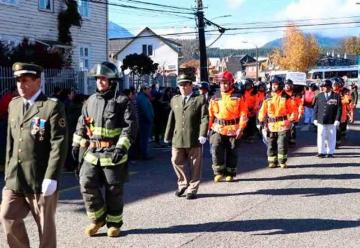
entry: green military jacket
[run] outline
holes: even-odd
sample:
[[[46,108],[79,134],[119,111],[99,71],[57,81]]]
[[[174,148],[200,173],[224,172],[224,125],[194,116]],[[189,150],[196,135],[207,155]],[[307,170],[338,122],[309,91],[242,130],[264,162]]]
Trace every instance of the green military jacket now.
[[[47,98],[42,92],[31,107],[24,113],[24,103],[23,98],[17,97],[12,100],[9,105],[9,111],[7,135],[7,143],[5,169],[5,174],[6,188],[16,192],[28,194],[41,193],[41,186],[44,178],[48,179],[59,180],[62,166],[64,165],[67,153],[67,125],[65,115],[64,105],[56,100]]]
[[[171,110],[169,115],[166,129],[164,139],[169,141],[172,140],[172,146],[176,148],[189,148],[193,147],[200,146],[198,139],[201,135],[202,136],[206,137],[207,135],[209,116],[208,118],[208,106],[205,97],[201,95],[197,95],[193,93],[188,100],[184,106],[182,105],[183,97],[179,95],[173,97],[170,103]]]

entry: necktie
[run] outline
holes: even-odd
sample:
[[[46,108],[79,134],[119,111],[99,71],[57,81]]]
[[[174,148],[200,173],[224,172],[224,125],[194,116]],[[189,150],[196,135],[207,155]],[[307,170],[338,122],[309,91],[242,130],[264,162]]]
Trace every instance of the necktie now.
[[[24,105],[24,112],[23,112],[25,116],[25,112],[26,113],[30,106],[29,102],[27,100],[26,103]]]
[[[185,106],[187,97],[186,95],[183,99],[182,106],[183,104],[183,108]]]

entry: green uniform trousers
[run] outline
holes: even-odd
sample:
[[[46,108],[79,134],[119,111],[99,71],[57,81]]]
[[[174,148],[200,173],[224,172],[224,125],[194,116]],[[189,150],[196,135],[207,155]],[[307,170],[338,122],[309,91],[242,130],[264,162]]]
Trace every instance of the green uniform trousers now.
[[[268,162],[277,164],[278,163],[282,164],[286,163],[287,159],[288,147],[288,131],[283,131],[281,132],[269,132],[268,135],[268,145],[267,150]]]
[[[215,175],[236,176],[237,158],[238,155],[237,152],[239,145],[239,140],[236,140],[234,136],[228,136],[222,135],[216,132],[213,132],[210,138],[211,149],[212,161],[212,167]]]

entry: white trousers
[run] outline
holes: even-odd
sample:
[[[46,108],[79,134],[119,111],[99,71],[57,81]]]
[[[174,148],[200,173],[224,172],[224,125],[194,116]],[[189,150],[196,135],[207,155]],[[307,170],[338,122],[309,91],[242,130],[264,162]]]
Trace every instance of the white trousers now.
[[[336,128],[334,124],[318,124],[317,127],[317,141],[318,153],[321,154],[334,154],[336,143]]]
[[[313,117],[314,112],[314,108],[305,107],[304,114],[304,124],[312,124],[314,120]]]

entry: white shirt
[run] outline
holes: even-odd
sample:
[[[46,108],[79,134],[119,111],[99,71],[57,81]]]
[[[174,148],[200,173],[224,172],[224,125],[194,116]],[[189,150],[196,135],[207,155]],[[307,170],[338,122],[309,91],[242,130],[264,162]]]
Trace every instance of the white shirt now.
[[[29,107],[31,107],[34,103],[35,101],[41,93],[41,89],[40,89],[29,99],[27,99],[23,98],[24,104],[29,103]]]
[[[192,91],[189,95],[183,96],[182,94],[182,99],[186,98],[185,101],[186,104],[193,93]]]

